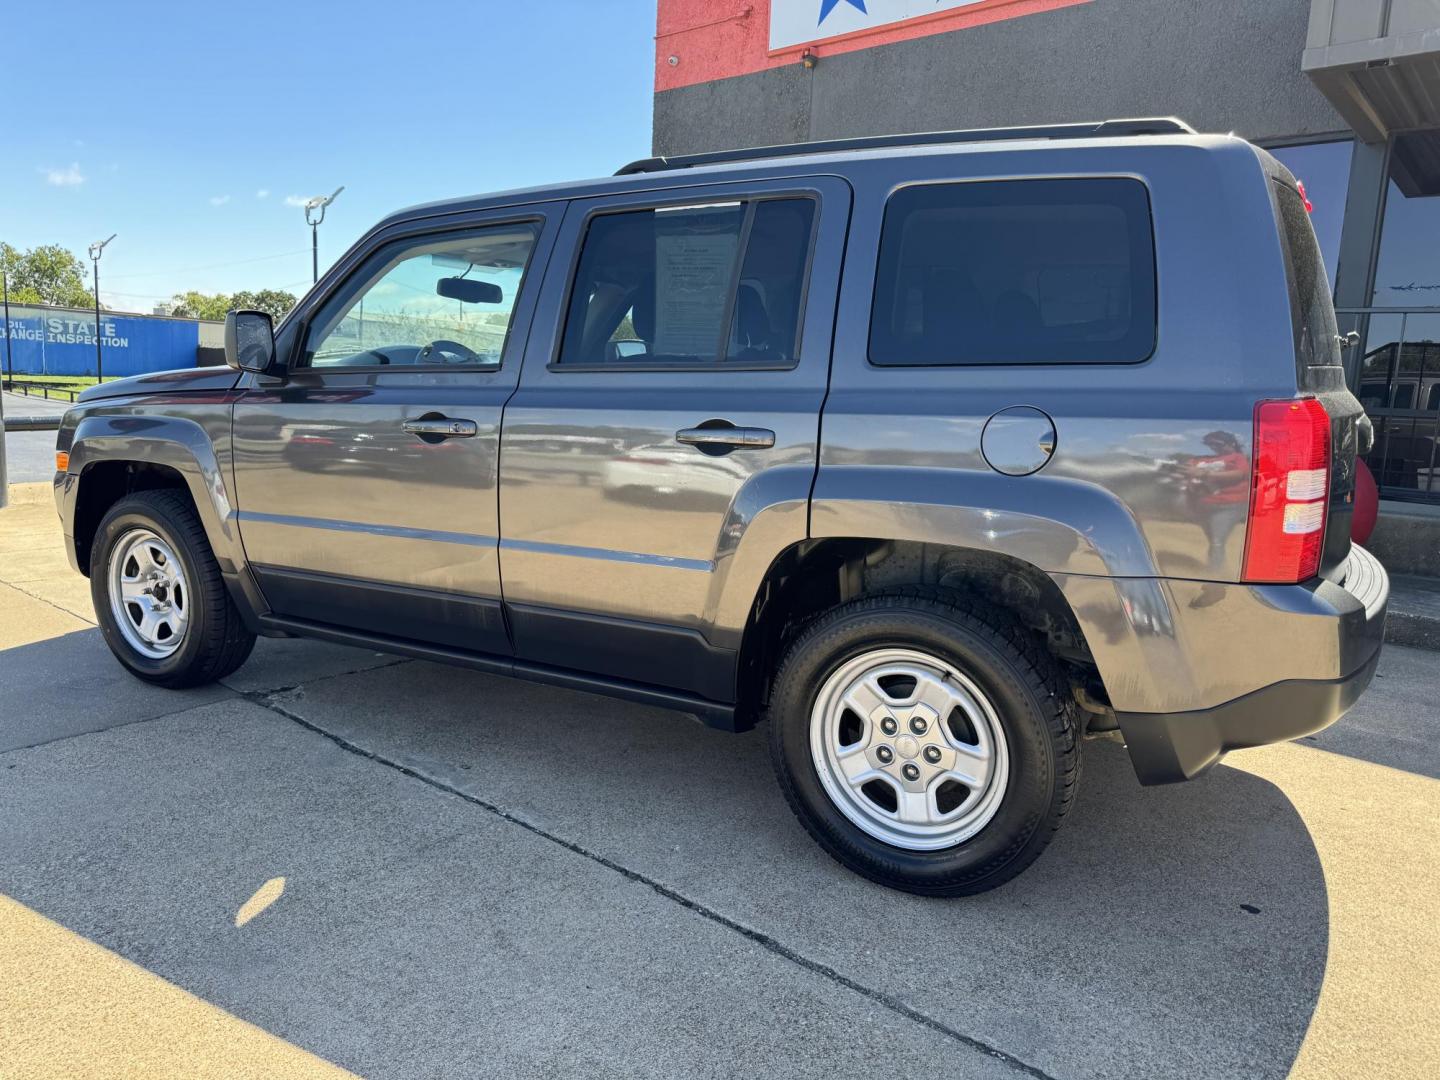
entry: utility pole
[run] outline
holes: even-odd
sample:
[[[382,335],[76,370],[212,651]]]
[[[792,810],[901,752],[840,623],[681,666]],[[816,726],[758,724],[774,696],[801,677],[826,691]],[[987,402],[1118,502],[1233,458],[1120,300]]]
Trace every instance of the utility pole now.
[[[3,295],[3,311],[5,323],[5,357],[6,381],[13,381],[13,361],[11,343],[11,334],[10,313],[8,301],[8,272],[0,268],[0,295]]]
[[[97,370],[97,384],[103,381],[103,367],[101,310],[98,277],[98,266],[105,247],[114,239],[117,234],[113,234],[104,241],[98,241],[89,246],[89,254],[93,262],[94,280],[96,364]]]
[[[318,227],[324,220],[326,208],[332,203],[344,189],[343,185],[328,197],[315,197],[307,201],[304,205],[306,223],[312,228],[312,283],[318,282]]]

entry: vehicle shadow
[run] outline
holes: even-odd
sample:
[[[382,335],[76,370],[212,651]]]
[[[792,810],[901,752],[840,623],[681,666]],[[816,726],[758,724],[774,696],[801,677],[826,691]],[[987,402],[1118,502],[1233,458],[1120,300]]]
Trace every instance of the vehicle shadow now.
[[[1326,967],[1329,914],[1324,874],[1306,825],[1281,790],[1261,778],[1222,765],[1190,785],[1140,788],[1122,746],[1088,742],[1079,804],[1050,849],[1033,868],[996,892],[960,900],[921,899],[881,888],[848,873],[820,852],[790,815],[772,777],[764,729],[738,737],[710,731],[672,713],[450,669],[415,664],[287,693],[282,706],[368,751],[496,806],[772,938],[806,957],[1056,1075],[1288,1075],[1314,1010]],[[424,711],[405,708],[423,693]]]
[[[23,679],[44,674],[54,714],[123,714],[128,726],[7,755],[0,800],[24,827],[5,844],[0,890],[201,996],[338,1061],[348,1045],[405,1056],[430,1016],[474,1016],[479,971],[485,992],[565,1013],[624,994],[669,993],[685,1009],[736,1009],[736,983],[768,1009],[778,971],[861,1013],[851,1037],[864,1043],[899,1024],[933,1037],[885,1005],[901,1006],[1050,1076],[1287,1076],[1316,1007],[1327,961],[1329,909],[1324,873],[1303,819],[1275,785],[1224,765],[1188,786],[1140,789],[1120,746],[1087,743],[1079,804],[1047,853],[1021,877],[990,894],[958,900],[923,899],[883,889],[842,869],[819,850],[790,815],[771,774],[764,729],[732,737],[660,710],[413,661],[377,669],[374,653],[315,652],[323,667],[298,679],[296,657],[312,643],[268,643],[242,672],[244,696],[122,699],[99,637],[91,632],[0,653],[10,717]],[[636,882],[685,898],[674,914],[728,943],[673,961],[686,977],[663,991],[653,972],[668,964],[665,929],[636,915]],[[259,883],[279,872],[290,876],[288,897],[232,941],[222,924]],[[569,965],[574,934],[607,959],[559,998],[535,971]],[[425,1032],[425,1053],[457,1062],[477,1051],[472,1023]],[[332,998],[308,1007],[277,989],[292,969]],[[778,1010],[773,1020],[805,1054],[806,1017]],[[630,1036],[599,1019],[591,1037],[623,1047]],[[44,741],[34,719],[21,746]]]

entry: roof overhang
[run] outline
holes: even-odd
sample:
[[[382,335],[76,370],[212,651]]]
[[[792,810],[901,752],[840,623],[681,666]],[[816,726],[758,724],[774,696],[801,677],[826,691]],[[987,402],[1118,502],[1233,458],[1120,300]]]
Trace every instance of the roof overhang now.
[[[1393,132],[1409,128],[1440,127],[1440,19],[1429,4],[1395,0],[1311,0],[1310,24],[1302,66],[1308,76],[1365,143],[1381,143]]]
[[[1440,19],[1430,4],[1393,0],[1312,0],[1307,47],[1303,53],[1302,68],[1364,142],[1383,142],[1392,132],[1423,127],[1440,127]]]

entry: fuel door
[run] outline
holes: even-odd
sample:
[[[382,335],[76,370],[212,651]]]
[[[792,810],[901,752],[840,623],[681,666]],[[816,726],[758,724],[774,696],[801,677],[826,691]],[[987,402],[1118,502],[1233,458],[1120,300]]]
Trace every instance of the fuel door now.
[[[1056,447],[1056,432],[1053,420],[1044,412],[1031,406],[1014,406],[1000,411],[991,416],[984,427],[981,443],[982,455],[993,470],[1006,475],[1023,476],[1037,472],[1051,459]]]

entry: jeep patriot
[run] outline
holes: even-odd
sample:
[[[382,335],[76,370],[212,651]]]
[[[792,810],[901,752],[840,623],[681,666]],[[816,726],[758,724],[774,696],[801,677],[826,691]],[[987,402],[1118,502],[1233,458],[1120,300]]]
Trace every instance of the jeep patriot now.
[[[607,179],[423,205],[381,220],[276,327],[260,312],[230,314],[225,367],[152,374],[89,388],[62,423],[55,491],[72,564],[89,577],[100,628],[120,662],[142,680],[189,687],[233,673],[260,635],[320,638],[664,706],[738,732],[765,720],[779,783],[804,828],[843,865],[887,886],[936,896],[982,892],[1020,873],[1048,843],[1075,800],[1085,737],[1123,739],[1142,784],[1191,780],[1234,749],[1301,737],[1337,720],[1369,684],[1379,659],[1388,594],[1386,572],[1350,537],[1356,461],[1372,431],[1345,379],[1327,278],[1296,178],[1261,148],[1163,119],[885,137],[639,161]]]

